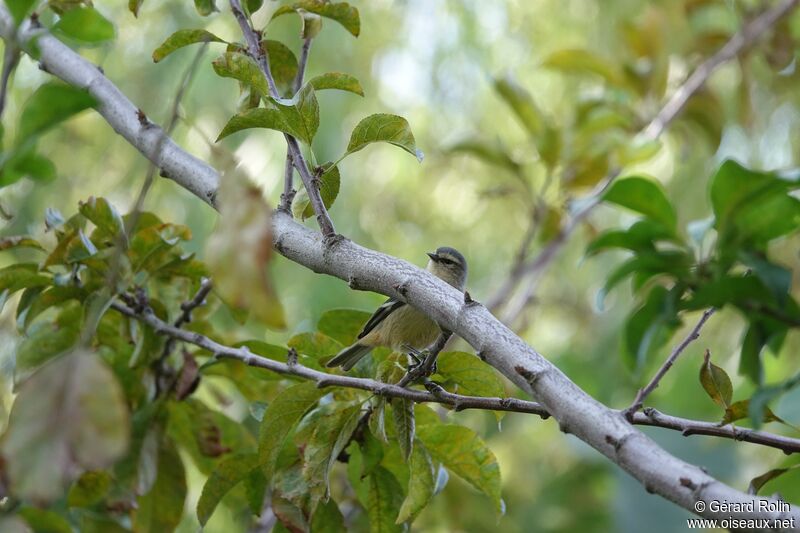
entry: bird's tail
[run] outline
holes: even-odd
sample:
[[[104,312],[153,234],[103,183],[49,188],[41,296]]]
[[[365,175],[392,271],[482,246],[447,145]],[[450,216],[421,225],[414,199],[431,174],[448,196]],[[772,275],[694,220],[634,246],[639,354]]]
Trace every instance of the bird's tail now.
[[[343,370],[348,371],[361,359],[372,351],[373,347],[356,343],[351,346],[343,350],[327,363],[326,367],[334,367],[341,366]]]

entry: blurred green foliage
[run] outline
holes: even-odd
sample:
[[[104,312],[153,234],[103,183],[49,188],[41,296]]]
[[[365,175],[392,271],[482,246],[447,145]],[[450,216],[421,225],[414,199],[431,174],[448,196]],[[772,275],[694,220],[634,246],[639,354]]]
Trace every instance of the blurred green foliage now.
[[[667,413],[706,420],[741,421],[796,437],[800,414],[797,260],[799,238],[797,48],[800,12],[782,19],[768,36],[715,73],[661,138],[643,141],[638,134],[682,81],[763,6],[755,1],[688,0],[658,4],[641,0],[589,1],[412,0],[341,3],[247,1],[282,96],[273,100],[257,64],[244,53],[240,31],[225,2],[189,0],[111,2],[6,0],[17,22],[37,8],[41,23],[100,67],[155,123],[167,118],[181,73],[193,58],[187,46],[209,42],[194,84],[182,103],[175,140],[225,173],[222,216],[167,180],[157,180],[141,214],[131,210],[148,164],[90,108],[97,104],[84,92],[55,81],[25,55],[13,74],[2,122],[0,302],[4,478],[11,484],[0,527],[64,531],[226,531],[313,529],[395,530],[397,516],[424,531],[601,531],[678,530],[686,513],[651,495],[582,443],[529,415],[446,411],[346,390],[324,391],[194,349],[168,350],[154,330],[107,308],[115,295],[142,292],[156,316],[174,322],[210,271],[218,287],[185,327],[282,362],[291,346],[302,364],[315,368],[353,339],[380,296],[353,292],[343,282],[314,274],[269,253],[262,196],[276,206],[283,186],[285,132],[300,138],[339,232],[358,242],[421,265],[425,252],[446,243],[463,251],[470,261],[469,293],[486,300],[504,280],[517,255],[534,256],[581,205],[579,200],[613,171],[622,171],[590,218],[573,234],[514,325],[523,337],[599,401],[624,408],[704,308],[719,310],[647,402]],[[737,488],[779,494],[800,505],[795,457],[745,444],[647,429],[665,448]],[[490,396],[515,395],[514,388],[470,353],[443,353],[435,379],[452,392]],[[354,374],[398,381],[406,358],[384,352],[356,367]],[[302,91],[292,94],[302,39],[317,30]],[[298,218],[314,217],[303,189],[292,207]],[[346,158],[376,140],[393,144],[418,158],[379,144]],[[373,410],[367,427],[359,423],[366,405]]]

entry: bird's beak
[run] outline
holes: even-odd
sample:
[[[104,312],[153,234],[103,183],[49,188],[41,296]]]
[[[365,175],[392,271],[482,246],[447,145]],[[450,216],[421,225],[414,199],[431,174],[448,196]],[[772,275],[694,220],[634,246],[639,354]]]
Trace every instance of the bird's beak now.
[[[439,258],[439,256],[434,252],[432,253],[430,252],[426,254],[430,257],[430,259],[434,261],[434,262],[438,262]]]

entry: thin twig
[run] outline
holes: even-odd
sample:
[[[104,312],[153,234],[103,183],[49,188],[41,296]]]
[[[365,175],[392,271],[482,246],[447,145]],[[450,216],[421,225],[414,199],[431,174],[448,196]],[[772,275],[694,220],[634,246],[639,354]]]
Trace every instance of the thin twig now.
[[[291,207],[296,191],[293,186],[293,182],[294,166],[291,152],[287,146],[287,152],[284,173],[284,189],[281,198],[279,209],[291,214]],[[304,39],[298,66],[297,73],[292,85],[293,93],[296,93],[302,86],[311,45],[313,38],[309,37]]]
[[[625,416],[630,420],[633,414],[642,408],[644,401],[650,393],[658,387],[660,381],[673,365],[682,352],[695,340],[699,337],[700,331],[706,322],[715,311],[713,307],[706,310],[694,327],[681,343],[677,345],[647,385],[639,390],[631,406],[624,411]]]
[[[551,415],[540,403],[514,398],[484,397],[469,396],[450,393],[431,381],[426,384],[428,391],[402,387],[398,384],[383,383],[372,379],[330,374],[307,367],[298,363],[288,364],[254,354],[244,347],[236,348],[220,344],[201,334],[184,330],[160,319],[148,308],[137,311],[125,304],[114,302],[111,307],[121,313],[149,325],[156,332],[205,349],[219,359],[233,359],[254,367],[262,368],[279,374],[295,376],[315,382],[323,386],[335,386],[368,391],[380,396],[406,399],[419,403],[436,403],[450,406],[457,410],[476,409],[533,414],[545,419]],[[632,424],[665,428],[680,431],[684,436],[695,435],[705,435],[748,442],[782,450],[785,454],[800,453],[800,440],[771,433],[740,428],[730,425],[722,426],[712,422],[699,421],[667,415],[648,407],[642,412],[633,413]]]
[[[335,228],[322,199],[317,181],[312,174],[302,153],[297,139],[288,134],[284,134],[292,161],[300,176],[306,189],[318,223],[321,231],[326,238],[331,238],[336,235]],[[248,52],[258,64],[268,83],[270,94],[275,99],[281,98],[270,69],[267,53],[260,44],[258,34],[250,23],[242,8],[240,0],[230,0],[231,9],[241,29],[248,47]]]
[[[175,327],[180,328],[185,324],[192,320],[192,312],[197,308],[205,304],[206,298],[214,286],[209,278],[202,278],[200,282],[200,286],[193,298],[181,304],[181,313],[173,323]],[[174,348],[176,340],[174,337],[169,337],[166,343],[159,361],[164,361],[170,354]]]
[[[722,65],[732,59],[751,46],[781,19],[795,8],[800,0],[786,0],[763,12],[749,22],[735,34],[714,54],[696,68],[657,113],[640,134],[642,139],[651,141],[659,138],[670,124],[674,121],[694,94],[703,87],[713,73]],[[494,310],[509,298],[524,277],[540,275],[549,265],[572,234],[588,216],[601,202],[602,194],[620,173],[619,169],[614,169],[606,177],[582,202],[583,208],[564,225],[559,232],[536,257],[515,269],[499,289],[487,301],[486,306]],[[512,323],[525,308],[519,305],[512,313],[505,313],[505,323]],[[529,302],[531,298],[527,296],[520,301]]]

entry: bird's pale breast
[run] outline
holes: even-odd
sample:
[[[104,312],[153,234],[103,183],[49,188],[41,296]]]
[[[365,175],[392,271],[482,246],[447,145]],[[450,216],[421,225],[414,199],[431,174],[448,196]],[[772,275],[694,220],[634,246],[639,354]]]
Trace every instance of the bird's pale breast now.
[[[402,351],[404,343],[421,350],[426,348],[435,341],[440,331],[438,325],[424,314],[410,306],[406,305],[391,314],[374,330],[360,341],[363,344],[374,346],[389,346],[395,350]],[[392,345],[388,342],[388,338],[395,341]]]

